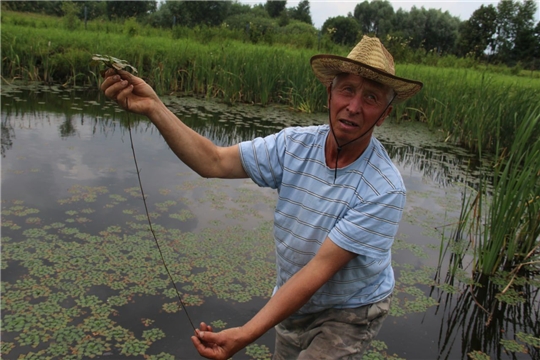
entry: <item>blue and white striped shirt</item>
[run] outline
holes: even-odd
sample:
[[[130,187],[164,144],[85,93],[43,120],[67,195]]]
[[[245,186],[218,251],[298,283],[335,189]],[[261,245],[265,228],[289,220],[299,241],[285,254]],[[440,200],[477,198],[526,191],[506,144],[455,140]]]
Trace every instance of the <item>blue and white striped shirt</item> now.
[[[277,189],[279,194],[275,212],[274,227],[274,237],[276,246],[277,280],[275,291],[313,258],[327,236],[339,246],[358,255],[317,291],[309,301],[299,310],[298,315],[317,312],[329,308],[353,308],[377,302],[390,295],[394,286],[394,274],[391,265],[391,249],[405,203],[405,187],[400,174],[380,142],[372,137],[370,144],[361,156],[351,164],[337,170],[337,177],[334,185],[334,170],[326,165],[325,154],[326,139],[329,134],[329,125],[288,128],[276,134],[240,143],[240,153],[244,168],[253,181],[260,186]]]

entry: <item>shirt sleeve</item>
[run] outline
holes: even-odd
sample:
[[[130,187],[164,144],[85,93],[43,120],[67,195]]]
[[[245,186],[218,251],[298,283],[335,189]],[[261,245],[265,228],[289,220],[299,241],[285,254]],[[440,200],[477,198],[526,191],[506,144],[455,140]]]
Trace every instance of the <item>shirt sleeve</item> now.
[[[256,138],[250,141],[240,142],[239,147],[242,164],[249,177],[258,185],[262,187],[269,187],[275,189],[280,188],[283,172],[283,157],[286,152],[286,133],[283,129],[281,132],[264,137]]]
[[[340,218],[333,229],[329,232],[329,237],[335,244],[348,251],[361,255],[376,259],[381,259],[387,257],[390,253],[394,238],[398,230],[399,223],[401,219],[405,202],[405,190],[397,190],[378,195],[374,198],[366,199],[347,211],[342,218]]]

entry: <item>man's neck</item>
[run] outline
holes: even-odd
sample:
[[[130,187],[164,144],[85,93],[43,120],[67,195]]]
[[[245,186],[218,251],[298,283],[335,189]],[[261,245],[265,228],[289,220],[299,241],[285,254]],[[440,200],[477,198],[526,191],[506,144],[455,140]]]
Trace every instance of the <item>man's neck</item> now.
[[[337,160],[337,168],[342,168],[349,165],[358,159],[363,153],[369,145],[371,139],[371,135],[356,140],[340,148],[339,148],[337,143],[330,130],[327,136],[325,144],[325,158],[327,166],[331,168],[336,168],[336,158]]]

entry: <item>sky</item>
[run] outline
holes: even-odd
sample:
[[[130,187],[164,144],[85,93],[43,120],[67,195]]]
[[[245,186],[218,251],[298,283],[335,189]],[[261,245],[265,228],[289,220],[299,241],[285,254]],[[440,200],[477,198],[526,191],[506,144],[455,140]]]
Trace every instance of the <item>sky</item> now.
[[[439,9],[444,12],[447,11],[452,15],[458,17],[463,21],[468,20],[474,11],[482,5],[492,4],[496,6],[500,0],[486,0],[482,1],[466,0],[443,1],[439,0],[424,0],[420,1],[400,0],[389,0],[396,12],[400,8],[409,12],[412,6],[421,7]],[[320,29],[326,20],[331,17],[342,16],[346,16],[349,12],[354,13],[354,9],[358,3],[365,1],[363,0],[309,0],[311,16],[315,27]],[[287,0],[287,8],[295,7],[300,0]],[[264,0],[255,1],[250,0],[239,0],[243,3],[256,4],[267,2]],[[540,5],[536,15],[536,21],[540,20]]]

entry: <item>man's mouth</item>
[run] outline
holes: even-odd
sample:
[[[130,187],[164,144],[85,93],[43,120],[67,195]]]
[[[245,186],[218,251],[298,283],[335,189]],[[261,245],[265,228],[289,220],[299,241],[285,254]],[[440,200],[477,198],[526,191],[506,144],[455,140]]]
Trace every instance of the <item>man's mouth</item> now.
[[[359,126],[357,124],[343,119],[339,120],[341,123],[347,126],[355,127]]]

